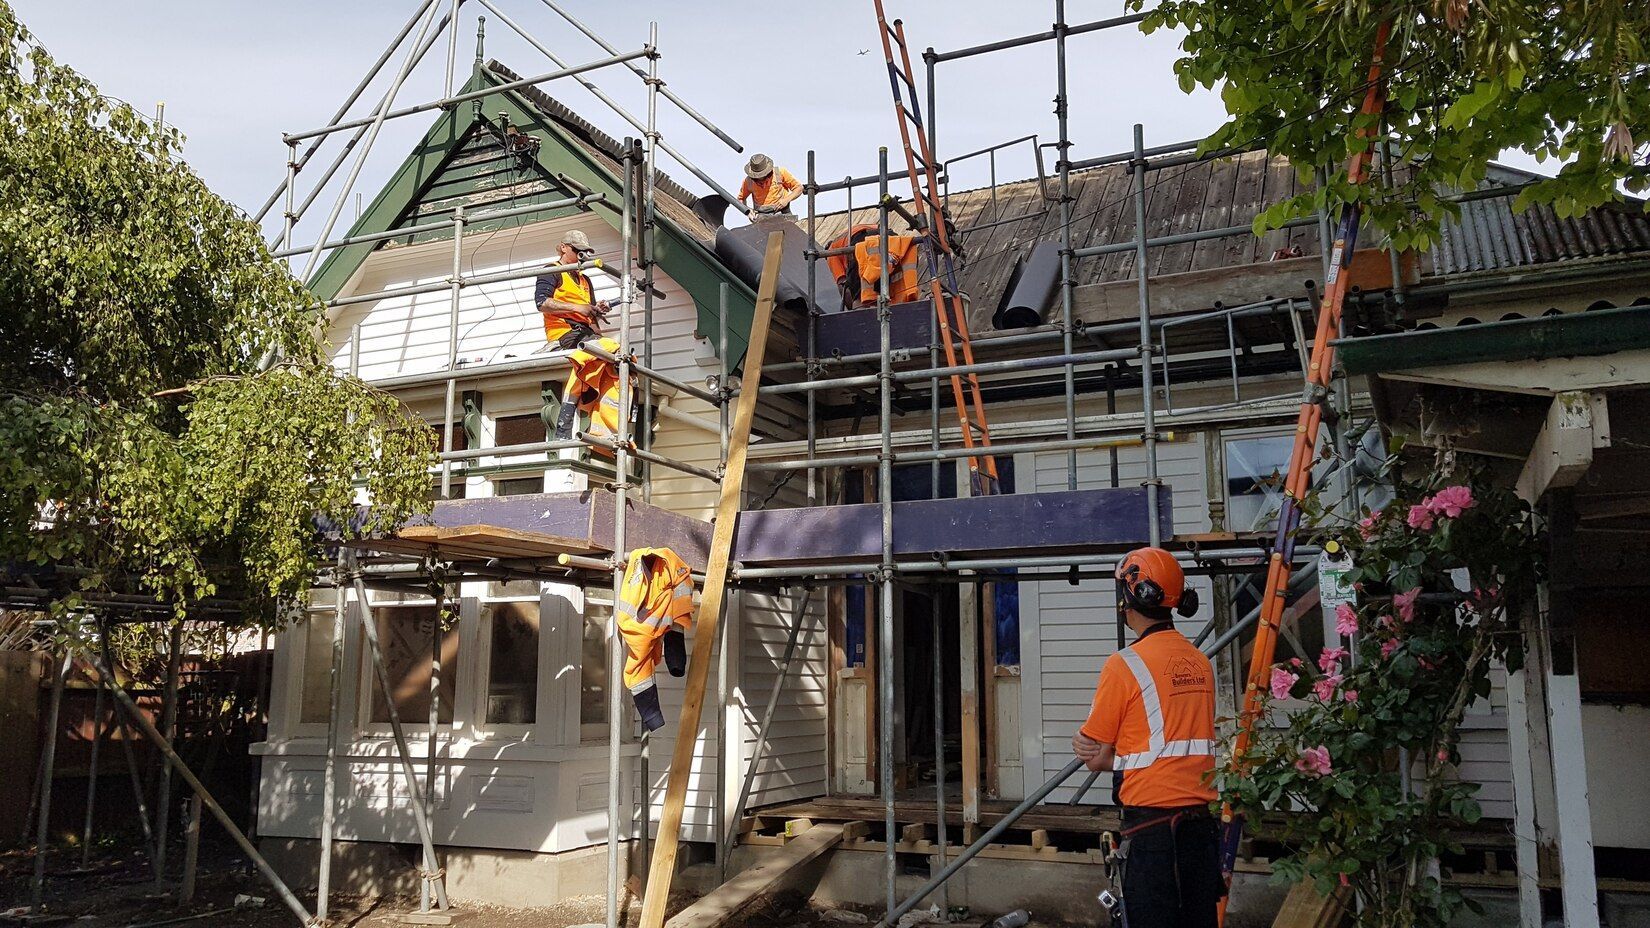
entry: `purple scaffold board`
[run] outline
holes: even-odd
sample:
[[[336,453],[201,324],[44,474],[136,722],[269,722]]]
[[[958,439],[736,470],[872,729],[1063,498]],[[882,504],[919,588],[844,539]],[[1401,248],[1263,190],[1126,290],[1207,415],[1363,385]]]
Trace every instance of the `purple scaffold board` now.
[[[893,537],[895,557],[917,557],[939,552],[954,556],[994,553],[1053,554],[1145,544],[1149,537],[1146,489],[1132,487],[897,502],[893,504]],[[881,556],[881,517],[878,503],[743,512],[740,517],[733,560],[748,566],[787,562],[875,560]],[[1173,534],[1171,491],[1166,486],[1159,493],[1158,519],[1163,537]]]

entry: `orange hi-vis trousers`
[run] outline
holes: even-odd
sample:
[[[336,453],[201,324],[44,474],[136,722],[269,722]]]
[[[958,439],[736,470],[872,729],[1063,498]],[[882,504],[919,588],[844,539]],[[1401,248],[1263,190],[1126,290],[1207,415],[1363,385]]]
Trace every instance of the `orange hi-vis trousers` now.
[[[584,413],[590,416],[589,434],[614,441],[618,440],[620,406],[619,381],[616,365],[581,348],[569,356],[571,368],[564,387],[562,412],[558,419],[557,439],[572,438],[572,427],[577,413]],[[617,354],[620,346],[614,339],[603,337],[595,343],[608,353]],[[597,446],[595,452],[609,458],[614,456],[613,451]]]
[[[655,669],[663,659],[674,677],[685,672],[686,655],[684,630],[692,626],[693,585],[688,565],[669,548],[639,548],[630,552],[616,613],[617,628],[627,650],[623,679],[647,731],[658,730],[664,723],[654,679]]]

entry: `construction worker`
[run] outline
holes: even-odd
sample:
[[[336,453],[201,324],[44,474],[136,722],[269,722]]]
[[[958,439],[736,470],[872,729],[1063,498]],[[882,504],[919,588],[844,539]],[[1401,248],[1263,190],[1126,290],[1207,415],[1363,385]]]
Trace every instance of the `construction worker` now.
[[[588,338],[601,333],[601,326],[610,307],[607,301],[595,299],[593,286],[588,276],[578,270],[541,275],[536,280],[534,301],[542,316],[547,345],[564,350],[574,348]],[[572,229],[565,234],[559,245],[559,262],[564,265],[573,265],[589,260],[594,253],[587,236],[580,230]]]
[[[826,250],[838,253],[827,256],[827,265],[847,307],[857,308],[875,305],[878,298],[882,270],[881,245],[876,225],[860,224],[850,228],[848,232],[829,243]],[[919,275],[919,249],[917,237],[908,235],[891,235],[888,262],[890,303],[909,302],[920,298]]]
[[[802,185],[787,169],[775,166],[769,155],[758,153],[751,157],[745,167],[746,178],[742,183],[738,193],[738,202],[743,208],[748,198],[751,202],[747,209],[747,217],[753,221],[759,216],[780,213],[790,213],[790,204],[802,194]]]
[[[1136,636],[1133,644],[1107,658],[1100,676],[1090,716],[1073,739],[1073,750],[1091,771],[1114,769],[1114,800],[1122,807],[1122,838],[1116,854],[1120,864],[1122,923],[1130,928],[1215,928],[1219,900],[1225,891],[1219,862],[1217,823],[1209,808],[1217,795],[1211,784],[1215,763],[1215,678],[1210,661],[1174,626],[1173,613],[1190,617],[1197,609],[1196,591],[1186,589],[1184,572],[1173,556],[1162,548],[1148,547],[1130,552],[1115,571],[1119,614]]]
[[[556,423],[555,438],[559,440],[571,439],[580,412],[590,415],[589,434],[615,441],[619,435],[620,396],[618,372],[614,363],[589,351],[582,343],[569,357],[570,371],[564,386],[562,403]],[[617,355],[621,347],[611,338],[603,337],[594,342],[601,350]],[[594,451],[606,457],[614,457],[612,450],[597,446]]]
[[[688,565],[669,548],[640,548],[632,551],[626,569],[617,610],[618,630],[627,650],[623,679],[647,732],[663,727],[664,720],[653,675],[662,658],[672,676],[682,677],[686,666],[685,630],[691,626],[693,585]]]

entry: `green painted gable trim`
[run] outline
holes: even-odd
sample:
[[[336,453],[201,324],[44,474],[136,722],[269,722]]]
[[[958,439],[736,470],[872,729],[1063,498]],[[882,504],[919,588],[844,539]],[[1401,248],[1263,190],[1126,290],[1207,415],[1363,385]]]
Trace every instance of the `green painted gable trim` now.
[[[1541,360],[1550,358],[1605,355],[1623,351],[1650,348],[1650,306],[1635,306],[1559,315],[1337,340],[1333,342],[1348,373],[1358,375],[1485,362]]]
[[[744,357],[755,308],[755,292],[728,269],[701,243],[661,214],[656,225],[653,254],[662,270],[695,300],[698,330],[716,348],[721,284],[727,284],[729,353],[735,364]],[[481,99],[481,112],[491,119],[506,113],[512,124],[542,139],[536,161],[547,177],[563,176],[609,198],[607,204],[596,204],[591,214],[617,230],[621,228],[622,183],[616,172],[600,162],[568,132],[512,90]],[[348,232],[349,236],[388,231],[428,193],[473,130],[479,128],[473,103],[466,103],[444,113]],[[322,300],[336,297],[378,244],[364,243],[335,250],[311,278],[309,288]],[[485,69],[466,84],[463,93],[504,82]],[[435,240],[444,233],[421,233],[419,241]],[[522,221],[537,221],[542,217],[536,213]]]

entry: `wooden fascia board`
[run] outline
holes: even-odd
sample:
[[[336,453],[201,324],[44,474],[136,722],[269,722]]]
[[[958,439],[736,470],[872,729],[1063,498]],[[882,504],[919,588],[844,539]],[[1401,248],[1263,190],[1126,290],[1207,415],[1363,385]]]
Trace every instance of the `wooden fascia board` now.
[[[443,113],[344,236],[386,232],[440,173],[456,148],[461,145],[474,121],[468,121],[460,128],[459,106]],[[366,242],[334,250],[320,266],[307,284],[310,291],[324,301],[338,296],[379,243]],[[473,78],[460,92],[469,92],[479,86]]]

